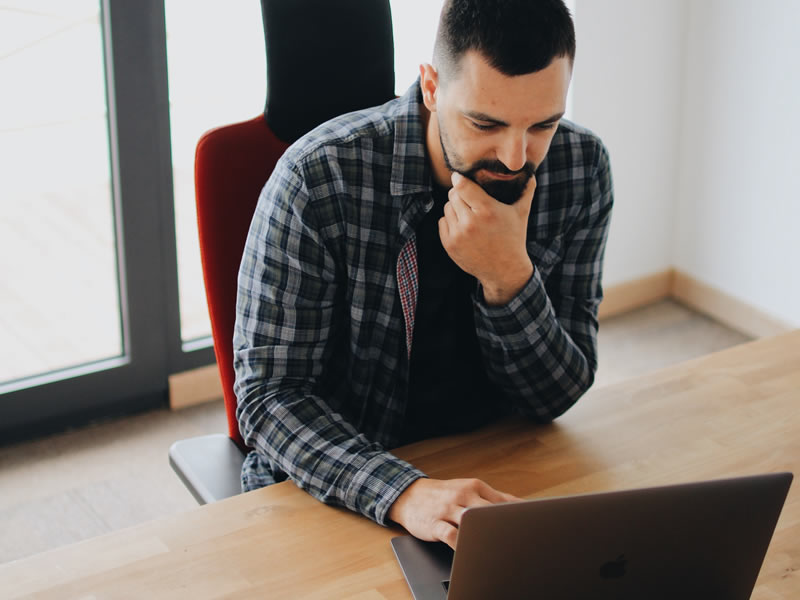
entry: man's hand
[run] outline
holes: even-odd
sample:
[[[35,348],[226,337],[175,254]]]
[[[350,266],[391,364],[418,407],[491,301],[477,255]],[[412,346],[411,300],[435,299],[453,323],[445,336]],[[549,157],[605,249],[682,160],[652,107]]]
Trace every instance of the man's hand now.
[[[458,529],[462,516],[467,508],[505,502],[520,501],[517,497],[497,491],[479,479],[463,479],[441,480],[423,478],[412,483],[396,500],[390,509],[388,515],[391,520],[401,525],[413,536],[425,541],[442,541],[455,550]]]
[[[527,225],[536,184],[535,177],[531,177],[519,200],[512,205],[507,205],[492,198],[475,182],[457,173],[452,173],[453,188],[449,192],[449,200],[444,207],[444,216],[439,222],[439,233],[444,248],[453,261],[463,270],[477,278],[483,287],[485,301],[492,306],[506,304],[523,288],[533,274],[533,265],[526,251]]]

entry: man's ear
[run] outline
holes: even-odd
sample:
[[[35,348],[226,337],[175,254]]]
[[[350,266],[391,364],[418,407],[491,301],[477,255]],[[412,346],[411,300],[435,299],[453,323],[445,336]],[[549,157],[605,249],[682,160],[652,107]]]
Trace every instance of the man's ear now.
[[[424,103],[427,109],[431,112],[436,112],[436,95],[439,87],[438,72],[431,64],[425,63],[420,65],[420,84]]]

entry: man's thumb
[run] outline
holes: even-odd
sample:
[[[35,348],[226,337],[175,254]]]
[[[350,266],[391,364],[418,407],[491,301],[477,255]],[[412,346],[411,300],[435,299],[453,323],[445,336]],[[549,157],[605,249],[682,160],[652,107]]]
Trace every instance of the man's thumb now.
[[[532,204],[532,200],[537,186],[536,176],[532,175],[522,193],[519,200],[516,204],[519,208],[522,215],[527,216],[530,212]]]

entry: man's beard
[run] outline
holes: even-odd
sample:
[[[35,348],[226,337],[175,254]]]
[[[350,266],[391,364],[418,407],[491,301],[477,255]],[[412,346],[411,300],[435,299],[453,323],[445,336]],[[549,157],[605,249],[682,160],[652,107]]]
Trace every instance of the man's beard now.
[[[500,160],[480,159],[468,167],[454,164],[446,149],[440,124],[439,134],[445,165],[449,170],[457,172],[475,182],[490,196],[503,203],[510,205],[519,200],[530,179],[535,173],[537,166],[527,161],[519,171],[510,171]],[[484,181],[478,180],[478,172],[482,170],[507,175],[518,174],[515,179],[507,180],[496,180],[492,179]],[[453,157],[459,158],[454,153]]]

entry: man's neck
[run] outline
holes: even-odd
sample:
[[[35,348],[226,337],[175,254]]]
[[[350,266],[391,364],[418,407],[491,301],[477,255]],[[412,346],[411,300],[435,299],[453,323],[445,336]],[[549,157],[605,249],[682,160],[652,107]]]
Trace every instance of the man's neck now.
[[[452,188],[451,173],[445,164],[438,125],[438,119],[422,104],[420,104],[420,114],[425,132],[427,156],[430,162],[433,174],[434,180],[438,185],[447,189]]]

